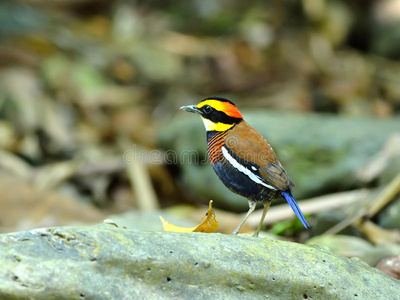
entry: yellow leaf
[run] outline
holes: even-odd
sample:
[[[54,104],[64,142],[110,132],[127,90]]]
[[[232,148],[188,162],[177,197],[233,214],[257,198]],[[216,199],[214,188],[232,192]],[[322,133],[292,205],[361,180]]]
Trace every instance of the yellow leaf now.
[[[163,224],[164,231],[181,232],[201,232],[208,233],[215,232],[218,228],[218,222],[216,221],[216,217],[214,212],[212,209],[212,205],[213,201],[211,199],[209,203],[209,208],[205,219],[199,225],[192,227],[180,227],[172,224],[160,216],[160,218]]]

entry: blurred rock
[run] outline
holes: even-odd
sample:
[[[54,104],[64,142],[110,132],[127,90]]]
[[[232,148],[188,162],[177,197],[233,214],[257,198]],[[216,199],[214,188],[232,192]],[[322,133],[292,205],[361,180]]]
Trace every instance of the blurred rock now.
[[[389,245],[377,246],[372,248],[363,253],[360,257],[363,261],[367,262],[370,266],[374,266],[380,262],[378,261],[380,261],[386,258],[394,256],[399,256],[400,254],[400,245],[398,244],[387,244]]]
[[[306,245],[319,245],[327,247],[334,253],[349,257],[361,257],[365,252],[374,248],[374,246],[365,240],[357,237],[352,236],[340,235],[328,235],[324,236],[317,236],[307,240]]]
[[[324,211],[326,212],[321,212],[317,214],[313,220],[313,223],[311,229],[312,236],[317,236],[324,233],[328,230],[348,217],[348,215],[343,213],[340,211]],[[361,232],[354,227],[349,226],[338,233],[345,235],[361,236]]]
[[[400,279],[400,256],[394,256],[396,257],[391,257],[384,259],[378,263],[375,267],[385,273],[397,279]]]
[[[398,197],[396,201],[394,201],[385,208],[384,207],[383,211],[378,214],[378,223],[381,227],[389,229],[396,229],[400,230],[400,197]]]
[[[304,198],[331,191],[350,188],[357,185],[354,179],[354,175],[357,170],[364,166],[370,157],[379,152],[389,137],[393,134],[400,131],[398,120],[367,119],[338,117],[331,115],[299,114],[293,114],[274,111],[260,111],[251,113],[244,112],[245,119],[269,141],[289,175],[296,184],[294,193],[297,198]],[[159,135],[159,143],[163,149],[171,151],[175,159],[172,163],[180,166],[182,185],[188,192],[203,198],[215,200],[215,205],[233,210],[245,210],[248,206],[247,201],[243,198],[232,193],[218,180],[206,158],[206,133],[199,116],[177,116],[162,128]]]

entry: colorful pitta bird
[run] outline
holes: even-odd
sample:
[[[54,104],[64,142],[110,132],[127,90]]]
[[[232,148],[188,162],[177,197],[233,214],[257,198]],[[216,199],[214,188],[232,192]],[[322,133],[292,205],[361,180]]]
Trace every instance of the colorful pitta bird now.
[[[226,187],[232,191],[248,199],[249,209],[245,216],[232,234],[237,234],[249,216],[255,209],[257,202],[263,202],[264,208],[261,219],[253,236],[258,236],[266,214],[273,200],[281,197],[285,198],[305,228],[310,228],[291,191],[295,184],[288,176],[269,143],[253,128],[246,122],[234,103],[229,100],[219,97],[211,97],[203,100],[197,105],[184,106],[180,108],[186,111],[200,114],[207,132],[207,150],[210,162],[214,170]]]

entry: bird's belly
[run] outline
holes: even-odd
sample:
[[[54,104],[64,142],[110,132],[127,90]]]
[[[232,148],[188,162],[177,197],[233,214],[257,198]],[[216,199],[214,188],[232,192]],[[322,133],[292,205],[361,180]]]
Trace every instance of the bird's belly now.
[[[245,174],[239,171],[233,167],[228,167],[219,162],[213,165],[214,170],[224,184],[226,186],[232,191],[242,196],[254,201],[263,201],[272,200],[276,195],[276,191],[268,188],[260,184],[253,181]]]

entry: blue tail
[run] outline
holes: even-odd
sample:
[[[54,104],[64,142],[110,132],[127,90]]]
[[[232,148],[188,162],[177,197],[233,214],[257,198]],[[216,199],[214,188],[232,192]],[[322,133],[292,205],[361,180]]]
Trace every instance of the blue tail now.
[[[290,189],[289,189],[285,191],[281,191],[281,193],[286,200],[289,204],[296,215],[306,229],[308,229],[310,226],[307,222],[296,201]]]

